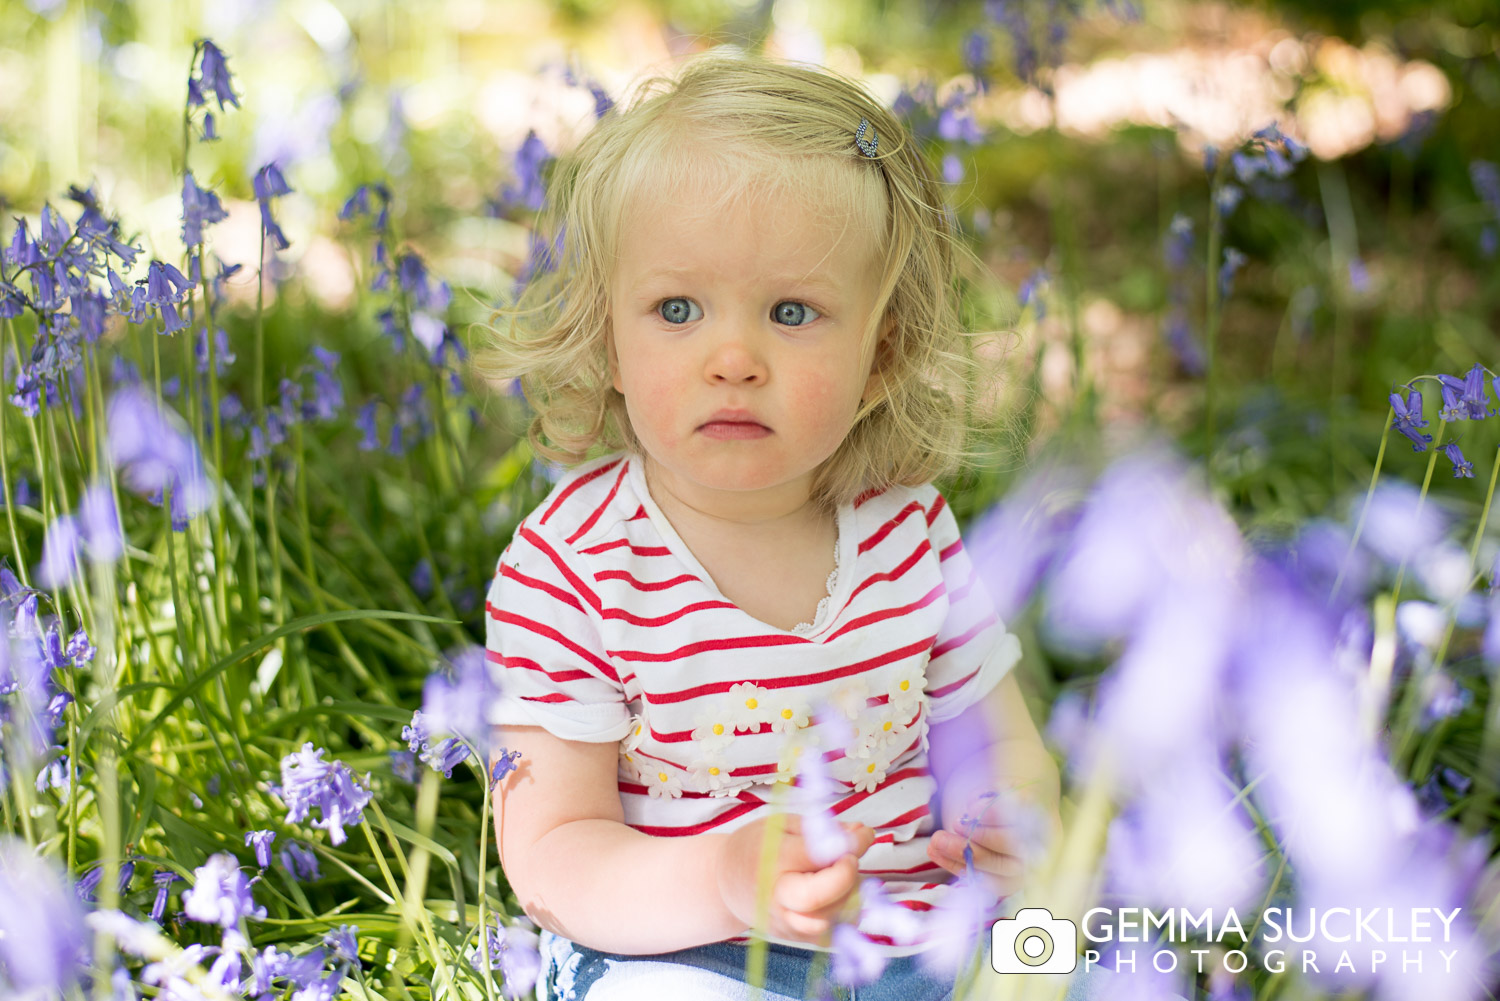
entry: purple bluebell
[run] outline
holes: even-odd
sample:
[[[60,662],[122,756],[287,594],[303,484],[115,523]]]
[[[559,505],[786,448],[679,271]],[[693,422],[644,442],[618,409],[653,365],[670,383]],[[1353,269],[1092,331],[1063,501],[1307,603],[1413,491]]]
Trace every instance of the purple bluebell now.
[[[492,790],[508,774],[517,769],[517,762],[523,753],[519,750],[509,751],[505,748],[500,747],[496,756],[490,774],[490,786]]]
[[[106,426],[110,458],[123,472],[123,480],[132,489],[145,494],[158,493],[168,487],[173,490],[174,516],[180,513],[189,518],[201,513],[212,500],[213,487],[205,473],[195,441],[182,425],[180,418],[137,384],[118,389],[107,406]]]
[[[297,823],[307,818],[310,808],[317,807],[321,815],[319,820],[310,821],[311,825],[328,831],[331,843],[336,846],[346,841],[344,825],[359,823],[371,796],[370,791],[357,783],[347,767],[341,762],[328,763],[321,760],[326,751],[307,741],[300,751],[290,753],[283,757],[281,764],[282,784],[273,790],[288,804],[286,823]]]
[[[171,884],[182,879],[180,875],[170,870],[160,870],[154,874],[153,881],[156,887],[156,896],[150,914],[151,920],[160,923],[166,908],[171,890]]]
[[[468,961],[473,969],[482,971],[486,968],[499,971],[502,977],[501,990],[507,1001],[518,1001],[531,995],[536,987],[542,963],[539,947],[539,936],[529,928],[512,925],[498,926],[484,929],[483,943],[468,953]]]
[[[75,894],[80,901],[86,903],[92,903],[97,902],[97,888],[104,874],[104,867],[100,864],[96,864],[81,876],[75,883]]]
[[[87,939],[84,911],[61,868],[48,857],[36,855],[23,840],[7,835],[0,836],[0,966],[4,971],[6,985],[13,991],[32,996],[60,996],[78,980]]]
[[[123,554],[124,542],[112,492],[107,481],[99,480],[89,486],[80,500],[78,511],[79,525],[89,558],[95,562],[112,562]]]
[[[446,778],[451,778],[453,769],[469,757],[472,750],[457,737],[445,739],[429,746],[425,746],[420,758],[435,771],[442,772]]]
[[[1466,459],[1463,455],[1457,442],[1449,442],[1440,447],[1441,449],[1453,465],[1453,475],[1458,478],[1474,478],[1474,472],[1473,462]]]
[[[69,514],[61,514],[47,528],[44,540],[41,561],[35,572],[38,581],[42,586],[55,589],[63,586],[78,576],[78,566],[82,536],[75,518]]]
[[[1227,183],[1220,186],[1214,194],[1214,200],[1219,212],[1219,224],[1222,229],[1223,220],[1228,218],[1244,198],[1244,189],[1234,184]]]
[[[1496,216],[1500,218],[1500,168],[1495,163],[1480,159],[1472,160],[1469,166],[1469,174],[1474,188],[1481,200]]]
[[[961,51],[964,68],[974,76],[982,92],[987,90],[988,84],[986,73],[991,60],[991,45],[988,33],[980,27],[970,30],[964,34],[961,45]]]
[[[1064,542],[1076,514],[1067,499],[1080,491],[1081,477],[1073,468],[1051,466],[1038,470],[971,526],[965,545],[970,558],[1002,622],[1015,620],[1030,602],[1037,587]]]
[[[372,399],[362,406],[357,413],[355,424],[364,434],[357,446],[364,451],[375,451],[381,448],[376,423],[376,409],[378,405],[378,401]]]
[[[183,211],[182,215],[183,225],[182,236],[185,247],[195,247],[203,241],[203,228],[223,220],[229,216],[217,195],[211,190],[199,188],[191,171],[185,171],[182,193]]]
[[[239,102],[233,90],[232,81],[224,54],[211,40],[204,38],[200,44],[201,57],[199,63],[199,88],[205,88],[216,97],[221,113],[228,106],[239,107]],[[199,104],[205,103],[200,99],[194,103]],[[202,90],[198,91],[201,99]]]
[[[1462,399],[1466,381],[1445,373],[1441,373],[1437,375],[1439,381],[1442,400],[1442,407],[1439,413],[1440,421],[1455,421],[1468,419],[1468,409]]]
[[[283,867],[292,878],[300,882],[321,879],[321,874],[319,864],[315,853],[295,842],[289,842],[287,846],[278,854]]]
[[[804,844],[809,859],[819,866],[831,865],[851,850],[851,838],[835,817],[832,810],[840,789],[831,776],[820,746],[813,746],[816,742],[810,741],[797,758],[798,768],[796,783],[788,799],[788,807],[801,818]],[[834,719],[831,707],[819,706],[819,719]]]
[[[66,803],[70,792],[69,765],[68,755],[64,754],[47,762],[38,773],[34,786],[38,792],[45,792],[50,789],[59,790],[61,802]]]
[[[1247,256],[1236,248],[1226,247],[1224,251],[1224,258],[1218,274],[1218,285],[1221,298],[1227,298],[1230,293],[1235,275],[1247,261]]]
[[[232,351],[226,330],[217,327],[214,331],[214,366],[216,375],[223,376],[237,357]],[[195,354],[197,371],[201,374],[207,372],[209,367],[207,330],[200,330],[195,339]]]
[[[866,876],[861,881],[858,927],[868,935],[886,937],[899,946],[916,942],[921,937],[923,930],[922,921],[915,912],[892,901],[886,891],[884,882],[880,877]]]
[[[1175,271],[1184,269],[1190,261],[1194,242],[1193,223],[1191,217],[1179,212],[1174,215],[1163,240],[1163,254],[1168,268]]]
[[[331,948],[336,958],[340,961],[356,967],[360,965],[357,940],[358,927],[353,925],[342,925],[324,934],[323,944]]]
[[[950,882],[948,892],[932,910],[927,912],[926,947],[919,955],[919,966],[930,975],[953,978],[980,947],[979,936],[988,926],[998,902],[994,894],[980,881],[960,878]]]
[[[284,250],[289,247],[289,242],[271,214],[271,199],[292,193],[276,162],[264,164],[255,174],[252,185],[254,194],[259,206],[263,231],[266,237],[279,249]]]
[[[253,845],[257,863],[262,869],[269,867],[271,863],[271,845],[276,837],[276,832],[269,830],[248,831],[245,836],[245,845]]]
[[[1417,429],[1428,426],[1422,411],[1423,403],[1421,393],[1415,389],[1411,389],[1404,401],[1398,392],[1393,392],[1389,398],[1394,411],[1393,426],[1413,443],[1413,451],[1424,451],[1433,438],[1431,434],[1420,434]]]
[[[535,211],[541,209],[545,198],[544,167],[555,158],[533,130],[529,131],[513,158],[514,183],[503,188],[500,194],[500,207],[505,208],[515,208]]]
[[[426,749],[431,737],[423,711],[419,709],[415,711],[409,724],[403,726],[401,737],[407,741],[409,750],[413,752]]]
[[[1489,409],[1488,391],[1485,382],[1486,370],[1482,364],[1476,363],[1465,375],[1463,383],[1462,399],[1468,418],[1474,420],[1482,420],[1496,412]]]
[[[1350,286],[1356,293],[1364,293],[1370,290],[1371,284],[1368,270],[1362,259],[1358,257],[1352,257],[1348,264],[1348,275]]]
[[[427,557],[422,557],[415,565],[409,577],[409,582],[414,592],[420,597],[425,598],[431,595],[433,587],[433,578],[431,565]]]
[[[389,753],[392,771],[395,776],[406,782],[415,784],[419,777],[419,772],[416,755],[412,750],[393,749]]]
[[[451,650],[446,653],[452,672],[439,670],[430,674],[424,684],[423,697],[423,715],[431,732],[452,734],[464,739],[476,747],[486,747],[489,728],[485,714],[497,691],[488,669],[484,647],[472,644],[457,650]]]
[[[880,978],[888,962],[886,955],[879,946],[857,928],[849,924],[839,923],[834,926],[831,937],[832,956],[830,973],[833,979],[839,983],[855,987],[871,984]]]
[[[1045,268],[1038,268],[1032,272],[1022,284],[1019,290],[1018,299],[1019,305],[1023,310],[1029,306],[1035,310],[1035,318],[1038,322],[1046,316],[1046,305],[1042,293],[1049,279],[1048,273]]]
[[[241,919],[264,920],[266,913],[265,907],[256,905],[252,895],[250,882],[241,870],[236,859],[228,853],[221,852],[211,855],[205,864],[195,869],[193,886],[184,892],[182,899],[184,913],[192,920],[216,924],[226,929],[235,927]]]

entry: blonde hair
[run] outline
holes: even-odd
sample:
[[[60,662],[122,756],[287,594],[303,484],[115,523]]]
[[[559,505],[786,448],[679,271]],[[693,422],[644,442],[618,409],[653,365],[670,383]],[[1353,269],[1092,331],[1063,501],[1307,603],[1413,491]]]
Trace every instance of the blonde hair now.
[[[967,447],[986,428],[975,419],[973,395],[989,371],[967,340],[981,335],[964,329],[961,265],[988,276],[988,270],[956,232],[956,221],[926,158],[904,126],[857,83],[824,68],[714,51],[690,58],[673,77],[652,75],[637,86],[632,99],[609,110],[573,149],[555,160],[533,243],[560,248],[549,268],[538,268],[513,307],[497,309],[470,363],[479,376],[496,388],[516,377],[533,412],[527,435],[534,453],[568,467],[615,450],[643,451],[608,367],[609,288],[621,225],[633,194],[647,185],[662,190],[687,179],[713,178],[727,201],[754,187],[808,199],[875,234],[874,259],[882,270],[876,306],[861,344],[866,351],[888,317],[894,324],[873,358],[881,389],[861,403],[848,436],[815,473],[811,500],[831,510],[871,490],[898,484],[917,486],[952,474],[982,454]],[[867,158],[855,147],[855,129],[866,118],[878,138],[877,157]]]

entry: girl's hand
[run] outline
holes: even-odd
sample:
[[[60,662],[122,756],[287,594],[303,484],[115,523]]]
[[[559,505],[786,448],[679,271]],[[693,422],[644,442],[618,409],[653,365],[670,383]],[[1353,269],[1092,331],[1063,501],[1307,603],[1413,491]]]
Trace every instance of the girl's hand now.
[[[975,793],[963,801],[964,808],[956,819],[948,808],[944,808],[945,827],[932,835],[928,847],[928,858],[959,876],[966,872],[965,847],[970,849],[974,869],[998,897],[1010,896],[1020,888],[1027,872],[1042,863],[1061,835],[1062,823],[1057,810],[1013,793]]]
[[[801,831],[801,816],[787,813],[770,879],[771,884],[768,934],[783,939],[828,945],[833,923],[859,884],[858,859],[868,849],[874,838],[873,830],[865,824],[841,824],[851,837],[851,851],[830,865],[820,866],[809,859]],[[730,833],[722,844],[718,868],[718,885],[724,905],[749,928],[757,921],[757,883],[764,840],[768,835],[764,818],[745,825]]]

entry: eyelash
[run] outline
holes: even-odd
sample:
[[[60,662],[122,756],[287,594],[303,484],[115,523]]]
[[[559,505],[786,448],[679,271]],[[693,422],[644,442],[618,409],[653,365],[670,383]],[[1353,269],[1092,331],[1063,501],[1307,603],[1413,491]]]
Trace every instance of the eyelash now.
[[[777,301],[776,306],[786,303],[797,304],[817,314],[815,319],[825,318],[821,310],[810,302],[797,299],[785,299]],[[653,314],[660,318],[660,308],[667,302],[676,300],[693,301],[687,296],[668,296],[656,302],[652,308]],[[808,321],[802,324],[794,326],[791,329],[800,329],[811,325],[813,321]],[[671,323],[662,318],[667,325],[677,327],[685,324]]]

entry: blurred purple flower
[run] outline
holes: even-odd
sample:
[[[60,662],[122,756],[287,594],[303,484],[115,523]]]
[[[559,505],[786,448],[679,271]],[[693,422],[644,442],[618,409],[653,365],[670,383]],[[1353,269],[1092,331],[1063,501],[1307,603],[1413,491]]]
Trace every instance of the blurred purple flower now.
[[[267,830],[258,830],[245,833],[245,845],[253,845],[257,863],[261,869],[269,867],[271,863],[271,845],[276,837],[275,831]]]
[[[1370,496],[1361,539],[1364,545],[1392,566],[1406,562],[1415,555],[1436,544],[1446,533],[1446,518],[1434,502],[1422,503],[1420,491],[1414,486],[1401,480],[1381,480]],[[1356,515],[1358,502],[1357,498],[1351,516]]]
[[[346,765],[341,762],[328,763],[321,760],[325,750],[307,742],[300,751],[287,754],[281,761],[282,784],[272,789],[287,803],[288,811],[285,823],[301,822],[313,807],[319,808],[321,819],[309,822],[328,831],[331,843],[336,846],[347,840],[343,826],[361,822],[363,809],[372,797],[369,790],[357,784]]]
[[[205,88],[214,95],[222,112],[226,105],[240,107],[232,86],[232,82],[224,53],[210,40],[204,37],[201,41],[201,58],[199,64],[199,76],[196,82],[190,79],[190,104],[204,105]]]
[[[1219,294],[1221,298],[1227,298],[1230,293],[1235,276],[1247,261],[1246,255],[1236,248],[1226,246],[1222,265],[1219,271]]]
[[[191,171],[185,171],[182,193],[183,210],[182,217],[183,225],[182,236],[185,246],[193,248],[203,241],[203,227],[225,220],[229,216],[215,193],[211,190],[203,189],[198,186]]]
[[[1035,472],[987,512],[980,516],[968,530],[965,545],[971,560],[1003,623],[1014,621],[1031,602],[1035,589],[1063,544],[1077,514],[1067,499],[1077,491],[1080,478],[1073,468],[1049,466]]]
[[[415,753],[409,750],[394,749],[389,752],[392,771],[396,777],[409,783],[415,784],[418,779],[417,759]]]
[[[299,882],[320,879],[321,875],[316,855],[310,850],[294,842],[289,842],[285,848],[278,854],[283,867],[291,877]]]
[[[534,211],[541,209],[545,198],[545,183],[542,175],[546,165],[554,159],[534,130],[530,130],[514,155],[512,167],[516,183],[503,187],[495,207],[499,211],[521,208]]]
[[[194,440],[182,425],[180,418],[141,387],[137,385],[118,389],[108,404],[106,419],[108,446],[111,460],[123,470],[124,482],[133,490],[143,493],[159,493],[170,486],[173,493],[174,517],[192,518],[205,509],[212,499],[213,488],[206,475]]]
[[[49,858],[36,856],[25,842],[9,835],[0,836],[0,966],[5,972],[5,982],[11,989],[22,993],[35,992],[35,996],[50,996],[69,990],[79,976],[87,935],[82,905],[76,898],[64,872]]]
[[[470,645],[447,654],[452,673],[440,670],[429,675],[424,685],[422,711],[430,732],[452,734],[483,750],[488,748],[488,726],[485,714],[497,691],[489,672],[484,647]]]
[[[340,961],[358,967],[360,963],[358,952],[357,937],[358,927],[353,925],[342,925],[324,935],[323,944],[333,949],[334,955]]]
[[[477,947],[468,954],[471,967],[481,972],[486,968],[499,971],[502,977],[501,990],[507,1001],[517,1001],[532,994],[541,971],[541,958],[539,948],[539,936],[528,928],[509,925],[485,929],[483,947]]]
[[[290,188],[276,163],[272,162],[264,165],[258,170],[253,179],[253,191],[259,206],[263,231],[277,249],[286,250],[290,243],[271,214],[271,199],[291,193]]]
[[[837,983],[856,987],[870,984],[879,979],[889,961],[880,947],[853,925],[840,923],[834,926],[831,938],[832,951],[831,976]]]
[[[195,870],[193,886],[184,892],[182,899],[184,912],[188,918],[205,923],[215,923],[226,929],[235,927],[241,919],[262,920],[266,917],[266,909],[255,905],[249,882],[232,855],[222,852],[211,855],[204,865]]]
[[[808,857],[819,866],[831,865],[851,849],[850,837],[833,815],[832,808],[838,797],[838,787],[830,774],[819,742],[806,733],[788,734],[788,739],[809,739],[796,759],[798,766],[796,781],[788,797],[788,808],[802,818],[802,830]],[[820,721],[833,719],[836,711],[826,705],[819,705],[816,716]]]
[[[1043,293],[1049,281],[1049,276],[1046,268],[1036,268],[1021,285],[1018,295],[1018,303],[1021,309],[1025,310],[1029,306],[1033,308],[1035,315],[1035,321],[1040,322],[1046,315],[1046,304]]]
[[[993,916],[997,899],[981,882],[960,878],[949,883],[949,891],[939,904],[928,912],[926,948],[919,954],[919,965],[932,976],[952,978],[980,947],[979,938]]]
[[[170,870],[161,870],[154,874],[153,881],[157,889],[155,899],[150,914],[151,920],[160,924],[169,898],[171,884],[182,879],[180,875]]]
[[[860,910],[858,927],[869,934],[886,938],[895,944],[904,945],[917,941],[922,936],[922,922],[915,912],[892,901],[885,891],[884,880],[871,876],[862,879],[860,893]]]

